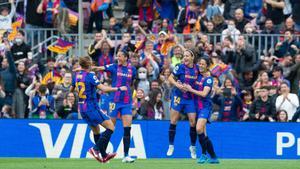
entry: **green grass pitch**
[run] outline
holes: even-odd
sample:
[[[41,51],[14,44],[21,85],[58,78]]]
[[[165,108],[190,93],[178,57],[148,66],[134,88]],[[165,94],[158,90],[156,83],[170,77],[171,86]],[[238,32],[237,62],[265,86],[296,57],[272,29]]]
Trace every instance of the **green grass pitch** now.
[[[195,160],[187,159],[156,159],[138,160],[134,163],[128,164],[123,164],[120,159],[115,159],[111,161],[107,164],[101,164],[96,161],[92,159],[57,159],[25,158],[0,158],[0,169],[197,169],[201,168],[206,169],[300,169],[300,160],[233,160],[219,160],[222,162],[219,164],[197,164]]]

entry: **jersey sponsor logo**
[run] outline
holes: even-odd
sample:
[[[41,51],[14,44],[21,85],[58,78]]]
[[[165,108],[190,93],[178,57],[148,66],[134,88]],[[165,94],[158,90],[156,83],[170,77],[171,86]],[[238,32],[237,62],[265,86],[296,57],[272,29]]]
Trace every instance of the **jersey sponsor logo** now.
[[[117,75],[118,76],[128,77],[131,78],[132,76],[132,74],[129,74],[118,72]]]
[[[197,77],[198,76],[185,75],[185,78],[190,79],[196,79]]]

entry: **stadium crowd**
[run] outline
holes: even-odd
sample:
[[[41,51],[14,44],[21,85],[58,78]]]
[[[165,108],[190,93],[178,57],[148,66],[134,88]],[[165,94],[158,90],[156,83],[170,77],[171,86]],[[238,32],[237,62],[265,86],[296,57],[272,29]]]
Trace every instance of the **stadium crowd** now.
[[[125,0],[125,17],[121,20],[117,20],[113,15],[113,6],[117,6],[118,0],[94,0],[86,3],[84,7],[90,8],[89,21],[86,32],[93,33],[93,26],[95,22],[97,32],[86,53],[93,59],[95,66],[104,66],[115,62],[115,55],[117,51],[126,49],[130,54],[129,62],[137,68],[137,78],[133,87],[133,114],[135,119],[150,119],[161,120],[170,118],[170,99],[172,92],[172,87],[167,79],[177,64],[182,62],[183,53],[185,49],[197,49],[199,57],[207,57],[211,61],[210,72],[214,77],[214,82],[212,95],[214,106],[212,121],[276,121],[283,122],[300,120],[299,100],[300,96],[300,44],[299,40],[300,24],[300,1],[296,0],[236,0],[139,0],[135,1]],[[79,67],[78,56],[60,55],[53,57],[48,57],[45,64],[40,56],[34,57],[30,47],[26,41],[25,34],[26,30],[33,28],[63,27],[63,32],[70,32],[64,26],[72,26],[76,27],[77,23],[70,19],[68,25],[61,25],[64,17],[60,17],[61,14],[70,17],[72,13],[77,11],[76,3],[72,5],[71,0],[49,0],[25,0],[24,9],[25,31],[19,29],[13,40],[9,41],[7,31],[15,18],[15,8],[14,1],[10,0],[11,10],[6,7],[1,8],[0,25],[2,32],[0,48],[1,53],[0,58],[1,65],[0,74],[0,118],[76,119],[80,118],[77,107],[77,94],[70,92],[74,71]],[[109,97],[107,93],[99,92],[99,103],[103,111],[109,112]],[[96,72],[103,84],[111,85],[110,73]],[[109,25],[107,29],[102,29],[102,21],[109,17]],[[218,34],[215,42],[210,38],[209,34]],[[120,40],[111,38],[114,34],[121,36]],[[264,50],[259,53],[255,50],[262,45]],[[277,34],[281,35],[278,39],[270,37]],[[40,46],[39,54],[45,52]],[[263,40],[258,41],[259,35]]]

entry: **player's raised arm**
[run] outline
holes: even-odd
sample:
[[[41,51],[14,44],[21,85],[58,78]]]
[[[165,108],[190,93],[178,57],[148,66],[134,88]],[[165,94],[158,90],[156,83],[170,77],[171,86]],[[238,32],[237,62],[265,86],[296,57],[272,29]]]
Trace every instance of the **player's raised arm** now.
[[[104,71],[105,69],[105,67],[103,66],[92,66],[91,70],[92,69],[94,71]]]
[[[127,87],[126,86],[116,87],[107,86],[102,84],[100,84],[96,87],[99,89],[105,92],[109,92],[122,91],[127,91]]]

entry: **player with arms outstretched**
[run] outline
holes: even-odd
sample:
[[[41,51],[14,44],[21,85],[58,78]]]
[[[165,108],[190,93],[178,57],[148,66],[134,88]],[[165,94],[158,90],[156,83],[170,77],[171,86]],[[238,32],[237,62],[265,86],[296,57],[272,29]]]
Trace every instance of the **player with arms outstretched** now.
[[[188,85],[186,87],[188,91],[196,95],[195,101],[195,105],[197,109],[197,123],[196,127],[200,144],[202,149],[202,154],[198,161],[198,163],[204,163],[207,161],[210,163],[219,163],[219,162],[216,155],[214,151],[213,145],[211,141],[207,135],[206,129],[206,125],[211,115],[212,109],[212,101],[210,95],[212,90],[213,84],[213,78],[208,70],[209,63],[209,59],[205,58],[199,58],[198,61],[199,71],[200,73],[196,82],[195,88],[191,88],[193,87]],[[209,160],[205,153],[208,152],[211,158]]]
[[[100,110],[97,99],[96,94],[96,90],[98,89],[102,90],[106,92],[121,91],[127,91],[127,86],[111,87],[102,85],[97,78],[94,73],[90,72],[90,70],[92,63],[92,59],[88,56],[79,58],[79,63],[81,67],[80,71],[76,72],[74,79],[73,77],[71,91],[77,90],[79,99],[78,105],[82,118],[86,121],[92,130],[94,135],[95,146],[89,149],[89,153],[98,161],[102,163],[105,163],[116,156],[116,153],[106,154],[106,148],[108,144],[112,134],[114,130],[114,126],[112,122],[108,116]],[[104,131],[100,137],[100,131],[99,124],[106,128],[105,133]],[[102,159],[98,154],[101,153]]]
[[[109,114],[114,124],[116,123],[116,118],[120,112],[124,130],[123,140],[124,150],[124,157],[122,162],[127,163],[131,163],[135,160],[129,156],[130,141],[131,135],[130,130],[131,132],[132,116],[132,93],[130,89],[136,76],[136,68],[129,63],[128,64],[129,54],[125,48],[117,53],[117,63],[115,64],[106,65],[101,67],[95,67],[96,70],[103,70],[107,72],[110,72],[112,81],[112,86],[115,87],[126,86],[128,90],[124,91],[118,91],[110,93],[110,107]]]

